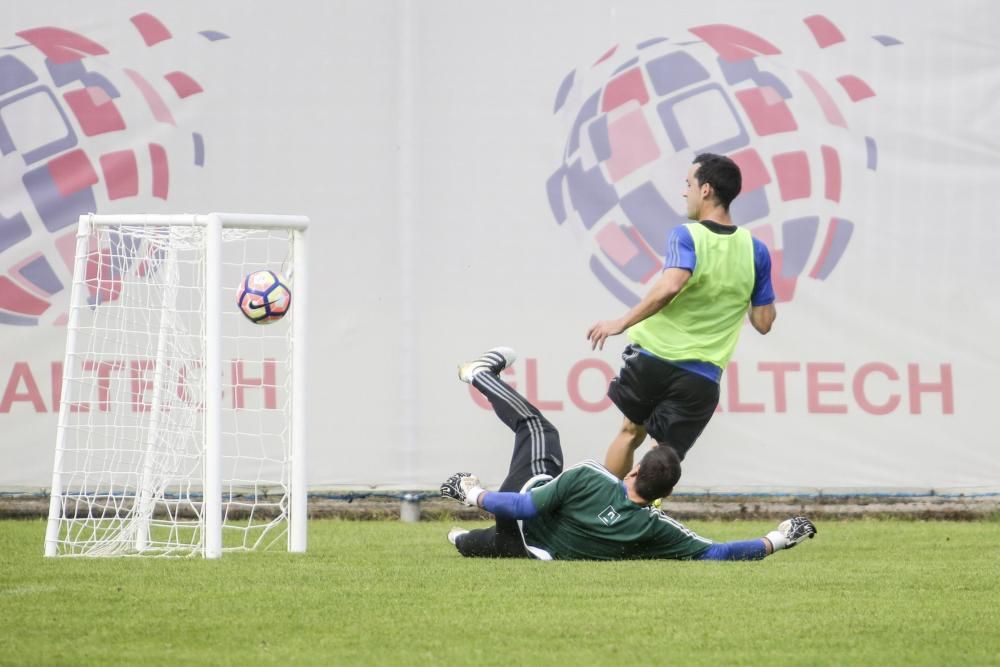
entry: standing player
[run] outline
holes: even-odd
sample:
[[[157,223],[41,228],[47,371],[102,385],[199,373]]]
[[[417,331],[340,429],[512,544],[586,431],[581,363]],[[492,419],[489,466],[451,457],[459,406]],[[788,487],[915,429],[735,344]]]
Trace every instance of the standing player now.
[[[497,493],[483,490],[474,475],[457,472],[441,485],[441,495],[487,510],[496,516],[495,526],[470,531],[454,528],[447,537],[464,557],[535,557],[543,560],[558,559],[612,560],[646,558],[713,560],[759,560],[777,550],[792,547],[817,533],[814,525],[804,517],[789,518],[762,538],[739,542],[717,543],[698,535],[660,511],[649,506],[651,501],[669,494],[680,475],[680,462],[672,447],[654,447],[621,481],[595,461],[586,461],[563,471],[561,446],[557,429],[528,401],[499,378],[499,373],[515,359],[513,349],[495,347],[476,360],[459,366],[459,378],[471,384],[489,400],[497,416],[516,434],[508,475]]]
[[[597,322],[586,334],[594,349],[602,349],[606,338],[626,331],[631,341],[623,353],[623,367],[609,385],[608,395],[625,417],[620,431],[606,453],[605,466],[622,479],[631,469],[634,453],[649,433],[660,445],[670,445],[682,460],[717,410],[720,378],[736,346],[748,306],[750,322],[761,335],[769,332],[775,318],[774,295],[770,277],[771,265],[767,246],[731,221],[729,207],[742,188],[740,168],[727,157],[707,153],[696,156],[686,178],[687,217],[694,222],[675,227],[668,238],[664,272],[642,300],[619,319]]]

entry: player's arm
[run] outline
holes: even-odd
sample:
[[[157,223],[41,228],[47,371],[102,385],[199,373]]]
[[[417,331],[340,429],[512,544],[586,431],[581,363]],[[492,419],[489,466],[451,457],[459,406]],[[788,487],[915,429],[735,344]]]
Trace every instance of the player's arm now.
[[[496,492],[484,491],[477,499],[478,506],[500,518],[515,519],[528,519],[533,518],[539,514],[538,510],[533,501],[530,492]]]
[[[641,301],[620,318],[613,320],[601,321],[592,326],[587,335],[588,339],[592,344],[592,349],[603,349],[604,341],[610,336],[619,334],[628,328],[646,319],[666,307],[670,302],[681,290],[691,276],[691,272],[685,269],[675,268],[667,268]]]
[[[770,303],[762,306],[755,306],[751,305],[749,311],[749,318],[752,325],[760,334],[768,334],[776,317],[776,310],[774,304]]]
[[[766,245],[758,239],[753,238],[754,252],[755,282],[752,290],[748,315],[752,325],[761,335],[769,333],[776,317],[776,310],[774,304],[775,296],[771,280],[771,264],[770,255]]]
[[[493,492],[487,491],[481,487],[477,476],[467,473],[456,473],[447,479],[440,487],[440,493],[442,497],[454,499],[467,505],[481,508],[501,518],[522,519],[529,519],[538,515],[538,510],[532,499],[530,492]]]
[[[542,514],[551,514],[557,511],[570,493],[578,487],[577,482],[585,472],[584,464],[580,464],[563,472],[547,483],[525,492],[497,492],[487,491],[481,487],[478,477],[469,473],[457,473],[448,478],[440,487],[441,496],[459,501],[469,506],[475,506],[492,513],[497,517],[513,519],[529,519]]]
[[[672,230],[668,238],[663,272],[641,301],[620,318],[598,322],[588,330],[587,337],[592,345],[592,349],[603,349],[603,344],[608,337],[619,334],[663,309],[683,288],[692,275],[696,265],[696,256],[693,239],[687,227],[680,225]]]
[[[536,517],[539,512],[529,492],[495,492],[487,491],[477,486],[473,486],[459,491],[461,481],[455,486],[451,485],[450,480],[442,486],[442,496],[458,500],[469,506],[474,506],[485,510],[500,518],[517,519],[528,519]]]
[[[696,559],[701,560],[717,560],[724,561],[747,560],[760,560],[778,550],[791,548],[807,538],[811,539],[817,532],[815,526],[806,517],[795,517],[781,523],[776,530],[769,532],[765,537],[754,540],[719,543],[713,544]]]

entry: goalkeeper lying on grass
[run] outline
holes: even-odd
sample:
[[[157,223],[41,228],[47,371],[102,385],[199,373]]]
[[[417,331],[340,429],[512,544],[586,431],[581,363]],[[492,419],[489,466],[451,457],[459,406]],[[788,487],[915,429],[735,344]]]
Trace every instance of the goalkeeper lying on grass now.
[[[756,560],[815,536],[817,530],[806,517],[789,518],[761,539],[716,544],[698,535],[651,505],[652,501],[669,495],[680,476],[680,462],[671,447],[655,447],[621,481],[598,462],[587,460],[564,471],[558,430],[532,405],[498,376],[515,358],[513,350],[500,347],[458,367],[460,379],[471,384],[489,400],[498,417],[515,432],[515,446],[508,474],[498,493],[483,490],[474,475],[457,472],[441,485],[441,495],[494,513],[496,526],[478,530],[452,529],[447,537],[464,557],[533,557],[541,559],[578,559],[605,560],[646,558],[712,560]]]

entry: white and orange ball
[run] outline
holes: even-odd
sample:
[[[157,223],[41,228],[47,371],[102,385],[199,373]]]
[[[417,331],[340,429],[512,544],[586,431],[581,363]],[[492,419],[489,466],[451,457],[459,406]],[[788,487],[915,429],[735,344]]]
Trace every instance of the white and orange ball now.
[[[268,270],[263,270],[250,273],[245,276],[239,287],[237,304],[245,317],[256,324],[268,324],[280,320],[289,310],[291,303],[291,292],[284,278],[281,274]]]

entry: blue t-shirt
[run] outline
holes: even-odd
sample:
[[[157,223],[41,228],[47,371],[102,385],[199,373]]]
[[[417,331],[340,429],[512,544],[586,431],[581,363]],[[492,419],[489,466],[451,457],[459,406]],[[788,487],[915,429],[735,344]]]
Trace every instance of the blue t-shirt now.
[[[668,238],[663,269],[679,268],[694,272],[697,262],[694,240],[686,225],[678,225],[671,232]],[[755,278],[750,300],[752,306],[763,306],[775,302],[775,296],[771,280],[771,261],[767,245],[753,236]],[[716,382],[720,382],[722,370],[712,363],[696,360],[685,360],[681,361],[669,360],[672,364],[705,377]],[[736,230],[736,226],[722,225],[713,221],[701,221],[700,223],[712,232],[720,234],[733,234]],[[653,355],[642,349],[642,353]]]

